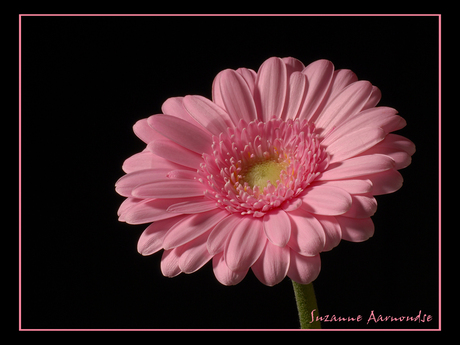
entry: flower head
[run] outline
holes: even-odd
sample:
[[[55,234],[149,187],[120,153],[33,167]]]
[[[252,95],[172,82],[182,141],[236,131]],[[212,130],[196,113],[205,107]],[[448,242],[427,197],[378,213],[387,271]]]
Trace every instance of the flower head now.
[[[394,192],[402,186],[402,177],[397,170],[409,166],[415,147],[411,141],[392,132],[404,127],[406,123],[391,107],[375,107],[380,99],[380,90],[367,81],[359,81],[351,70],[336,70],[330,61],[318,60],[305,67],[298,59],[273,57],[263,63],[257,73],[250,69],[224,70],[217,75],[213,83],[213,101],[197,95],[167,99],[162,108],[163,113],[138,121],[134,126],[134,133],[147,144],[145,150],[127,159],[122,168],[127,173],[116,182],[116,191],[127,198],[119,208],[119,220],[132,224],[151,223],[139,238],[138,249],[141,254],[148,255],[164,249],[161,264],[162,273],[168,277],[195,272],[211,259],[215,276],[222,284],[233,285],[241,281],[250,268],[262,283],[271,286],[280,282],[286,275],[298,283],[308,284],[318,276],[320,269],[320,252],[333,249],[342,239],[357,242],[364,241],[373,235],[374,226],[370,217],[375,213],[377,205],[374,195]]]

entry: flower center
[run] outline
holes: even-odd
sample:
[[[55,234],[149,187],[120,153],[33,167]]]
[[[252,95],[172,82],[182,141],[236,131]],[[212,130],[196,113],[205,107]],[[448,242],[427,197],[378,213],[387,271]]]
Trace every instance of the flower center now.
[[[254,165],[247,168],[245,172],[242,173],[242,179],[250,185],[253,189],[256,186],[263,190],[264,186],[265,188],[269,182],[276,187],[279,182],[281,173],[289,164],[285,162],[280,163],[272,160],[268,160]]]
[[[204,161],[198,171],[200,176],[199,181],[206,186],[205,196],[216,201],[218,206],[233,213],[249,214],[255,217],[261,217],[270,210],[299,195],[326,168],[328,163],[327,154],[320,145],[320,141],[313,125],[304,120],[287,120],[273,119],[267,122],[254,121],[247,123],[242,119],[236,128],[228,128],[226,132],[213,137],[213,154],[203,154]]]

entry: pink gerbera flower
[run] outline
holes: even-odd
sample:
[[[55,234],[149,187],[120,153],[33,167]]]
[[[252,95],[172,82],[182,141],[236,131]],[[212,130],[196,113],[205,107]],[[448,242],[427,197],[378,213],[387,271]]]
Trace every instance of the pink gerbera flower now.
[[[374,195],[394,192],[402,186],[403,179],[398,170],[410,164],[415,147],[411,141],[399,135],[390,133],[404,127],[406,123],[393,108],[376,106],[380,99],[380,90],[367,81],[359,81],[351,70],[336,70],[330,61],[318,60],[305,67],[298,59],[272,57],[264,62],[257,72],[245,68],[223,70],[213,81],[212,100],[192,95],[167,99],[162,108],[163,113],[138,121],[134,126],[134,133],[147,144],[146,149],[124,161],[123,170],[127,173],[116,182],[116,191],[127,198],[119,208],[119,220],[132,224],[151,223],[139,238],[138,249],[141,254],[148,255],[164,249],[161,264],[162,273],[168,277],[194,272],[211,260],[216,278],[224,285],[234,285],[242,280],[250,268],[262,283],[272,286],[288,276],[297,283],[308,284],[318,276],[320,269],[320,253],[336,247],[341,239],[357,242],[364,241],[373,235],[374,226],[370,217],[375,213],[377,205]]]

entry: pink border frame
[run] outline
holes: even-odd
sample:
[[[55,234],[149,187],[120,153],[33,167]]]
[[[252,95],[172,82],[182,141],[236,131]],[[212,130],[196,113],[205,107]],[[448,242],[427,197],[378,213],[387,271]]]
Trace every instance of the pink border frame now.
[[[323,17],[342,16],[393,16],[410,17],[414,16],[433,17],[438,17],[438,123],[438,190],[438,252],[438,287],[439,291],[438,304],[438,327],[431,329],[329,329],[313,330],[316,331],[368,331],[372,330],[385,331],[441,331],[441,14],[20,14],[19,17],[19,329],[21,331],[150,331],[154,330],[159,331],[203,331],[210,330],[214,331],[218,330],[245,331],[305,331],[298,329],[26,329],[22,328],[22,323],[21,312],[22,308],[21,279],[22,270],[21,253],[21,221],[22,217],[21,198],[22,192],[21,177],[22,159],[21,155],[22,149],[21,144],[22,140],[21,133],[21,106],[22,102],[21,87],[22,68],[21,59],[21,39],[22,17],[33,16],[121,16],[319,16]]]

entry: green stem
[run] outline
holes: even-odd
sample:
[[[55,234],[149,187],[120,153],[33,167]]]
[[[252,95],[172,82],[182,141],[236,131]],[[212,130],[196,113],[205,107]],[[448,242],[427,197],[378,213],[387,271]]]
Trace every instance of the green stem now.
[[[321,327],[320,321],[316,321],[316,316],[319,316],[318,309],[314,289],[312,283],[305,285],[297,283],[292,281],[293,286],[295,295],[296,301],[299,317],[301,329],[320,329]],[[312,315],[314,316],[312,320]]]

